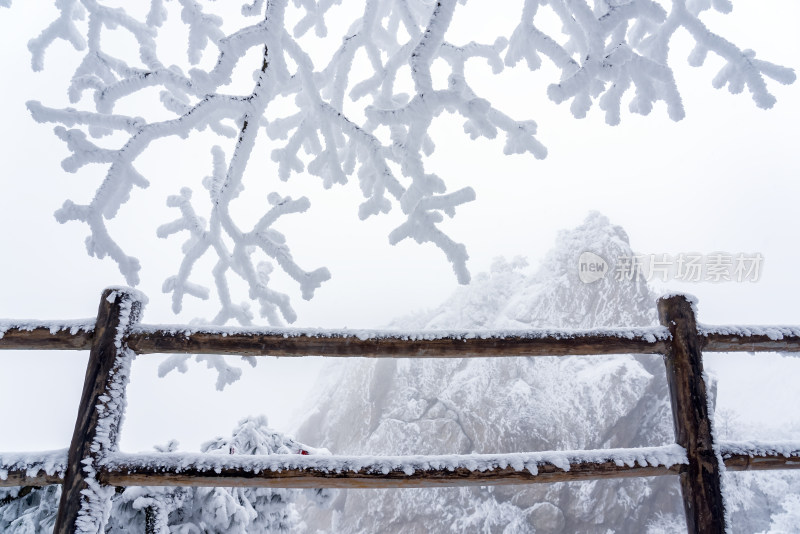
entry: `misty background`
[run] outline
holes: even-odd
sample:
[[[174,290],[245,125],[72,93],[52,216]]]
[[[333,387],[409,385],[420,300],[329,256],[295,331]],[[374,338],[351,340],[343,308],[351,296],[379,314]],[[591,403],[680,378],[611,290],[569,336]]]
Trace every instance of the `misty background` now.
[[[495,77],[486,69],[479,91],[505,111],[538,121],[540,139],[550,151],[544,162],[528,156],[503,156],[500,140],[468,141],[459,122],[442,115],[433,128],[437,149],[431,164],[453,189],[469,184],[476,190],[477,200],[464,206],[445,227],[468,248],[472,276],[489,269],[495,257],[525,256],[534,269],[555,241],[558,230],[577,227],[591,210],[598,210],[627,231],[632,248],[639,253],[761,253],[765,260],[757,283],[656,283],[654,289],[684,291],[699,296],[699,321],[711,324],[800,324],[796,200],[800,195],[800,88],[769,84],[778,101],[771,111],[758,110],[748,95],[712,89],[710,81],[722,63],[713,56],[697,70],[682,62],[691,48],[674,46],[670,53],[688,117],[673,123],[659,104],[648,118],[624,113],[621,126],[608,127],[596,106],[583,121],[572,118],[567,105],[555,106],[544,94],[554,72],[510,69]],[[54,17],[51,6],[19,2],[0,12],[0,70],[3,74],[0,129],[0,317],[50,319],[93,318],[103,287],[124,283],[114,264],[88,257],[82,244],[87,231],[81,224],[58,225],[52,214],[67,199],[88,200],[105,172],[103,166],[91,166],[72,176],[59,167],[68,153],[49,125],[35,124],[24,106],[32,98],[54,107],[68,105],[64,85],[80,56],[62,42],[49,49],[43,73],[32,73],[26,44]],[[327,266],[333,275],[307,303],[289,280],[277,288],[292,295],[300,327],[361,328],[380,327],[401,316],[436,307],[459,287],[440,250],[406,241],[389,247],[387,235],[400,219],[396,213],[362,222],[357,219],[358,189],[355,183],[325,191],[316,181],[292,180],[285,185],[285,194],[307,194],[313,205],[305,215],[281,222],[301,266]],[[255,370],[246,366],[242,379],[221,392],[214,390],[215,374],[192,362],[188,373],[157,378],[158,355],[140,357],[134,364],[121,448],[138,452],[177,437],[184,450],[196,450],[202,441],[229,433],[239,418],[264,413],[278,430],[293,433],[303,418],[301,410],[321,371],[321,358],[285,359],[261,358]],[[209,173],[211,154],[175,138],[152,146],[138,167],[153,184],[146,191],[137,190],[110,226],[143,264],[141,288],[150,299],[142,320],[146,323],[181,323],[213,315],[213,304],[191,302],[178,317],[171,313],[169,296],[161,293],[161,283],[178,268],[181,237],[157,240],[154,229],[173,218],[164,201],[186,181],[197,181]],[[0,451],[52,449],[68,447],[83,381],[86,353],[2,351],[0,359]],[[798,417],[788,408],[800,405],[800,358],[744,354],[706,356],[707,365],[719,379],[719,402],[742,426],[764,424],[769,428],[798,429]],[[731,16],[711,15],[709,24],[728,38],[771,61],[799,70],[800,35],[795,30],[800,4],[789,1],[736,4]],[[490,6],[459,26],[465,41],[492,24],[514,24]],[[263,158],[247,172],[274,176],[266,146]]]

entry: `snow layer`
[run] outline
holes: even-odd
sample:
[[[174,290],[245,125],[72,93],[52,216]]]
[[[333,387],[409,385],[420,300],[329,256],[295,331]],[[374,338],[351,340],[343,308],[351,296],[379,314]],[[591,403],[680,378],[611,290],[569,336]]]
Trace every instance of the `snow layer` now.
[[[773,456],[796,457],[800,456],[800,441],[791,441],[787,440],[783,441],[767,442],[755,440],[750,440],[746,441],[722,441],[715,445],[724,459],[734,455],[746,455],[751,457],[758,456]]]
[[[0,339],[10,330],[14,329],[24,331],[30,331],[42,328],[48,329],[52,335],[61,331],[67,331],[71,334],[76,334],[80,331],[89,332],[93,331],[95,324],[95,319],[85,319],[66,321],[21,320],[0,319]]]
[[[695,295],[683,292],[667,292],[662,294],[659,298],[659,300],[664,299],[668,299],[674,297],[682,297],[688,302],[696,318],[698,314],[698,305],[699,299]]]
[[[698,330],[701,335],[711,335],[715,334],[735,336],[742,338],[746,338],[750,336],[764,336],[773,341],[781,340],[788,337],[800,337],[800,326],[778,325],[761,326],[757,325],[727,325],[723,326],[713,325],[698,325]],[[743,345],[743,351],[747,348]]]
[[[409,476],[421,471],[466,469],[471,471],[482,472],[510,468],[516,471],[528,471],[535,475],[539,465],[550,464],[568,472],[571,465],[579,463],[599,463],[611,461],[620,466],[670,466],[687,463],[685,449],[675,444],[668,446],[621,449],[607,449],[583,451],[554,451],[523,453],[450,455],[364,456],[309,456],[293,454],[249,455],[227,454],[195,454],[179,453],[157,454],[131,454],[117,453],[109,456],[103,465],[111,470],[124,470],[129,467],[180,473],[188,468],[219,473],[224,469],[234,469],[255,473],[266,471],[280,472],[286,470],[314,470],[326,473],[362,472],[387,474],[392,471],[402,471]]]
[[[58,450],[34,452],[0,452],[0,481],[7,480],[9,472],[14,471],[24,471],[28,477],[36,477],[43,473],[51,476],[55,475],[63,477],[66,469],[67,459],[67,449],[58,449]]]
[[[517,338],[534,340],[539,339],[571,339],[579,337],[604,336],[625,339],[641,339],[651,342],[670,339],[669,329],[662,327],[602,328],[590,328],[586,329],[568,328],[561,329],[547,328],[519,329],[503,328],[472,330],[456,329],[421,329],[417,330],[403,329],[348,329],[340,330],[309,328],[248,328],[234,327],[171,325],[162,325],[138,325],[130,331],[134,334],[145,334],[166,333],[171,335],[188,337],[198,333],[226,336],[234,335],[255,336],[305,337],[320,338],[343,338],[352,337],[361,340],[399,339],[412,341],[448,339],[460,340]]]

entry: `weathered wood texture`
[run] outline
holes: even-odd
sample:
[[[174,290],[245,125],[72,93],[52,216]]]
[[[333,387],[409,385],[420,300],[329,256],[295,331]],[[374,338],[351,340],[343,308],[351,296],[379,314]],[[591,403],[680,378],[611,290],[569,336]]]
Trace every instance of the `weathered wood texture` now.
[[[0,478],[0,487],[20,487],[29,486],[40,487],[55,484],[63,484],[63,474],[58,473],[48,474],[44,471],[30,472],[24,469],[7,469],[5,478]],[[4,470],[1,465],[0,470]]]
[[[324,336],[298,336],[287,338],[281,334],[265,335],[256,330],[243,330],[230,334],[172,332],[143,325],[124,339],[136,354],[159,353],[178,353],[295,356],[320,355],[370,357],[399,357],[418,358],[439,357],[552,356],[632,353],[637,354],[664,354],[668,341],[660,340],[653,341],[642,334],[629,338],[618,336],[607,336],[589,332],[570,332],[571,337],[553,335],[536,338],[495,337],[483,339],[435,340],[408,340],[401,337],[363,338],[343,333]],[[0,349],[29,350],[90,350],[94,329],[71,331],[65,329],[53,332],[46,326],[30,329],[9,328],[0,339]],[[800,335],[786,335],[779,340],[758,334],[733,334],[707,333],[699,336],[703,352],[800,352]]]
[[[727,455],[723,453],[723,463],[728,471],[770,470],[781,469],[800,469],[800,454],[795,454],[791,456],[784,456],[780,455],[776,456],[758,455],[738,454],[732,453]]]
[[[670,330],[672,342],[664,357],[670,394],[676,440],[686,451],[689,465],[680,475],[680,480],[688,529],[690,533],[723,534],[726,530],[720,471],[713,445],[712,431],[708,411],[708,400],[703,371],[702,357],[694,312],[691,304],[682,294],[658,300],[658,311],[661,324]]]
[[[366,468],[358,471],[328,472],[316,469],[284,469],[279,471],[265,470],[257,472],[236,469],[204,470],[190,467],[175,471],[151,467],[113,465],[104,470],[100,478],[105,484],[117,486],[191,486],[308,488],[411,488],[430,487],[503,485],[576,481],[603,478],[623,478],[649,476],[676,475],[681,470],[681,465],[665,466],[621,466],[611,461],[573,463],[565,470],[550,463],[543,463],[538,466],[538,473],[534,475],[528,471],[519,471],[509,467],[477,472],[466,468],[419,470],[410,475],[397,468],[385,473]]]
[[[364,338],[345,333],[321,336],[270,334],[243,331],[223,334],[197,332],[186,334],[181,332],[161,331],[144,332],[139,328],[125,339],[131,349],[138,353],[178,353],[289,356],[306,356],[310,355],[407,358],[445,358],[517,356],[546,356],[610,354],[654,354],[664,351],[667,342],[653,339],[649,332],[631,336],[588,332],[566,332],[562,335],[523,336],[511,337],[412,339],[389,336]]]
[[[106,289],[101,297],[83,389],[74,431],[67,458],[67,466],[60,503],[53,534],[68,534],[74,531],[79,513],[87,498],[81,492],[88,488],[85,459],[91,459],[95,467],[105,452],[102,447],[92,447],[98,432],[98,424],[103,415],[100,411],[112,411],[109,403],[116,403],[117,394],[111,388],[114,372],[118,370],[120,356],[117,341],[129,326],[137,320],[142,306],[130,295],[118,289]],[[108,433],[102,441],[108,446],[115,444],[122,410],[116,409],[106,416],[112,419],[106,429]]]
[[[709,333],[701,336],[702,352],[800,352],[800,336],[794,335],[786,335],[779,339],[773,339],[766,335],[756,335],[752,334],[740,335],[713,333]]]
[[[124,462],[117,462],[109,469],[101,468],[99,478],[114,486],[156,485],[214,486],[213,479],[215,475],[224,480],[223,486],[236,486],[235,481],[243,481],[244,485],[255,486],[287,487],[291,484],[298,488],[301,480],[304,487],[353,487],[364,487],[360,479],[369,479],[369,487],[379,488],[392,487],[412,487],[402,483],[402,476],[398,473],[390,475],[390,480],[383,481],[377,467],[367,467],[362,470],[366,475],[341,476],[327,471],[304,471],[301,476],[287,472],[272,472],[264,471],[256,475],[236,466],[227,467],[218,475],[214,473],[195,473],[185,470],[178,474],[176,469],[162,466],[151,470],[127,468]],[[604,462],[591,465],[572,463],[568,472],[540,464],[536,481],[524,473],[506,476],[498,471],[492,474],[476,471],[471,473],[442,471],[434,475],[435,481],[427,485],[494,484],[519,484],[556,481],[583,480],[590,478],[606,478],[652,476],[675,474],[685,469],[687,465],[675,465],[670,467],[612,466]],[[794,469],[800,469],[800,446],[787,455],[780,453],[766,454],[755,449],[748,453],[740,446],[730,450],[723,444],[720,449],[727,471]],[[0,487],[25,486],[43,486],[63,482],[63,477],[57,473],[48,475],[42,471],[30,474],[23,469],[15,469],[0,465],[7,473],[7,479],[0,479]],[[412,484],[425,485],[426,471],[420,471],[413,475],[415,479]],[[168,482],[159,481],[161,476],[172,477]],[[587,470],[595,471],[595,475],[587,477]],[[330,456],[331,463],[336,463],[337,456]],[[131,473],[135,478],[126,479],[126,473]]]
[[[78,330],[74,332],[64,329],[52,332],[50,328],[43,326],[31,329],[10,328],[4,332],[0,340],[0,349],[19,350],[87,350],[91,349],[93,329],[85,330]]]

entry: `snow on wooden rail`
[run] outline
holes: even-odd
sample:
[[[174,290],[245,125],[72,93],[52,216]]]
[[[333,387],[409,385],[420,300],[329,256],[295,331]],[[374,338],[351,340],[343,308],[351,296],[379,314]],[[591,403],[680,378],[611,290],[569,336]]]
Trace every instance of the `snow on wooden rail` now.
[[[223,455],[201,454],[152,454],[144,455],[114,454],[108,460],[99,478],[112,485],[143,485],[158,479],[158,485],[285,487],[302,488],[328,487],[333,488],[404,488],[421,487],[512,484],[594,479],[598,476],[611,477],[653,476],[678,473],[681,464],[687,463],[685,450],[676,444],[663,447],[586,451],[556,451],[533,453],[391,456],[315,456],[281,455],[227,457]]]
[[[98,480],[113,486],[131,486],[154,485],[321,488],[393,488],[540,483],[594,479],[678,474],[687,461],[686,451],[675,444],[659,447],[578,451],[557,451],[497,454],[377,456],[308,456],[284,454],[264,455],[238,455],[167,453],[133,454],[111,453],[98,471]],[[37,486],[61,482],[67,455],[64,449],[55,460],[51,452],[40,459],[33,454],[23,455],[27,464],[17,456],[0,456],[0,486]]]
[[[762,470],[779,469],[800,469],[800,441],[781,441],[773,442],[751,441],[725,441],[720,443],[718,447],[726,469],[730,471]]]
[[[67,460],[67,449],[26,453],[8,453],[0,452],[0,487],[29,486],[41,486],[63,483]]]
[[[0,349],[91,350],[77,420],[69,450],[35,454],[0,453],[0,486],[38,486],[57,483],[64,485],[54,533],[102,532],[111,486],[146,485],[312,487],[405,487],[519,484],[620,477],[674,475],[679,477],[689,533],[724,533],[726,527],[721,487],[720,462],[729,470],[800,468],[800,442],[769,443],[714,443],[702,362],[702,351],[800,351],[800,328],[788,326],[705,326],[696,324],[694,303],[682,295],[663,296],[657,303],[661,327],[576,330],[401,332],[371,330],[261,329],[143,325],[137,323],[144,296],[124,287],[104,291],[96,320],[64,322],[0,321]],[[171,453],[139,455],[118,453],[117,445],[130,363],[135,353],[190,353],[289,356],[309,355],[413,358],[589,355],[594,354],[663,354],[673,413],[676,444],[653,448],[430,456],[318,456],[284,455],[252,456]]]
[[[433,357],[576,355],[607,354],[650,354],[663,352],[669,336],[668,329],[661,327],[572,330],[543,329],[491,331],[435,331],[284,329],[263,329],[224,327],[189,327],[182,325],[137,325],[124,336],[123,342],[137,354],[160,353],[230,354],[254,356],[308,356],[312,355],[337,356],[423,358]],[[15,349],[85,350],[91,348],[93,327],[84,321],[62,324],[0,321],[0,348]]]
[[[698,325],[698,335],[702,341],[702,351],[708,352],[800,352],[800,326],[752,326],[748,325],[724,326]]]
[[[218,454],[162,453],[136,454],[113,453],[104,463],[98,474],[99,479],[112,486],[161,485],[206,486],[291,487],[299,488],[320,487],[348,488],[353,487],[386,488],[543,483],[605,478],[676,475],[687,465],[686,451],[677,444],[659,447],[578,451],[556,451],[498,454],[385,456],[222,455]],[[800,441],[781,441],[775,442],[745,441],[741,442],[720,442],[717,448],[728,471],[787,469],[800,469]],[[37,453],[0,453],[0,487],[21,486],[40,486],[62,483],[67,459],[67,449]]]
[[[35,350],[90,350],[94,331],[94,319],[74,321],[24,321],[0,320],[0,349]]]
[[[612,328],[576,330],[556,329],[448,331],[346,330],[275,328],[200,327],[180,325],[137,325],[124,338],[124,342],[137,354],[164,353],[227,354],[254,356],[282,356],[392,357],[399,358],[544,356],[627,354],[663,354],[670,340],[669,330],[664,327]],[[0,349],[35,350],[90,350],[95,326],[91,319],[66,322],[22,321],[0,320]],[[698,335],[704,352],[800,352],[800,326],[715,326],[699,325]]]
[[[305,356],[317,354],[331,356],[424,358],[437,357],[477,357],[611,354],[645,354],[662,351],[669,332],[662,328],[575,330],[485,331],[449,331],[415,332],[364,330],[360,331],[306,330],[291,329],[268,331],[246,330],[220,330],[212,329],[190,330],[138,327],[127,336],[128,345],[137,353],[226,353],[246,355]]]

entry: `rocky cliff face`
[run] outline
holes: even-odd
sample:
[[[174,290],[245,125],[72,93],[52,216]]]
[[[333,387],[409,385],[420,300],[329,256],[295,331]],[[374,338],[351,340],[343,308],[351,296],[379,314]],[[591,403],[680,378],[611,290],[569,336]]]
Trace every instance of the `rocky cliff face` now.
[[[571,357],[435,360],[393,360],[353,361],[330,368],[312,411],[300,428],[298,438],[342,454],[404,454],[508,452],[664,445],[674,441],[664,369],[660,356]],[[521,533],[596,532],[663,532],[685,527],[677,479],[670,477],[633,479],[502,487],[402,490],[354,490],[340,492],[331,511],[306,510],[309,527],[336,532],[393,532],[416,533],[457,531]],[[497,260],[490,273],[480,275],[468,286],[461,288],[437,309],[398,320],[392,325],[403,329],[579,328],[657,325],[656,297],[641,279],[618,281],[613,271],[593,283],[582,283],[578,275],[578,258],[586,250],[603,257],[612,269],[617,257],[632,255],[626,233],[599,214],[592,214],[575,230],[562,232],[556,245],[539,268],[531,273],[523,260]]]

